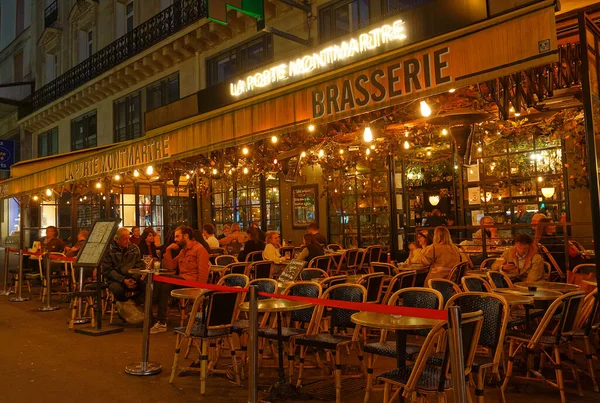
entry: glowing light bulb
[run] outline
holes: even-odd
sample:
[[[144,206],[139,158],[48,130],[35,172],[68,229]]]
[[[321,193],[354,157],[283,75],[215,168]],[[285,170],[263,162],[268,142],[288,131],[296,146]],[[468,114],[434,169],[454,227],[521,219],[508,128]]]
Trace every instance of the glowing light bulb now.
[[[273,144],[277,144],[278,142],[278,137],[274,135],[271,137],[271,141]]]
[[[249,171],[247,167],[244,167],[243,169],[243,173],[246,174],[248,174]]]
[[[427,151],[426,154],[427,156],[431,156],[431,151]]]
[[[188,180],[190,179],[190,175],[188,174],[185,175],[187,181]]]
[[[218,171],[216,168],[213,168],[212,173],[213,175],[217,175]]]
[[[372,140],[373,142],[373,135],[371,130],[370,127],[367,126],[364,131],[363,136],[363,140],[368,143],[370,143]]]
[[[449,93],[453,93],[457,90],[453,88],[448,91]]]
[[[482,147],[478,147],[477,151],[480,152],[482,152]]]
[[[149,165],[146,170],[146,174],[149,176],[153,174],[154,173],[154,169],[152,165]]]
[[[45,192],[48,197],[52,196],[52,190],[50,189],[46,189],[46,191]]]
[[[243,155],[248,155],[249,153],[249,149],[247,147],[243,147],[242,152]]]
[[[324,149],[323,151],[322,149],[318,151],[318,155],[320,158],[324,157]]]
[[[133,176],[135,177],[139,177],[140,174],[139,174],[138,170],[134,170],[133,172]]]
[[[366,155],[370,155],[371,151],[368,147],[366,150]]]
[[[121,177],[119,174],[115,174],[117,175],[114,175],[114,180],[116,181],[120,181]]]
[[[344,150],[342,149],[340,149],[339,152],[340,155],[343,155],[344,154]]]
[[[300,156],[301,158],[305,158],[306,157],[306,153],[307,152],[303,151]]]
[[[38,201],[39,197],[36,195],[34,195],[33,198],[34,201]]]
[[[273,163],[275,166],[278,162],[279,161],[275,158],[273,161]]]
[[[426,101],[421,101],[420,104],[420,112],[423,117],[428,117],[430,116],[432,112],[430,107],[427,103]]]
[[[544,179],[540,176],[538,176],[537,179],[538,182],[542,182],[543,180]]]
[[[409,138],[407,137],[409,137],[409,132],[407,131],[405,131],[405,137]]]
[[[410,143],[407,141],[405,141],[403,145],[404,149],[409,149],[410,147]]]
[[[310,124],[307,129],[308,129],[309,132],[313,132],[315,130],[315,126],[312,124]]]
[[[99,189],[103,186],[102,185],[100,182],[97,182],[95,185],[96,188]]]
[[[443,128],[441,132],[442,135],[445,136],[448,134],[448,130],[445,128]]]
[[[376,146],[375,148],[375,145],[371,145],[370,148],[371,150],[375,150]]]
[[[456,170],[458,170],[459,166],[458,168],[458,165],[455,165],[454,168]]]

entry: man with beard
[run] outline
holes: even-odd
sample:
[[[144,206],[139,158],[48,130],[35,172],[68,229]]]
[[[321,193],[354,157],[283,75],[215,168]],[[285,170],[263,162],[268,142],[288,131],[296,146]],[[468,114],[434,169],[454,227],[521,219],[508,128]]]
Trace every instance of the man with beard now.
[[[204,246],[194,239],[194,233],[193,229],[187,226],[180,226],[175,231],[174,240],[175,242],[168,246],[164,255],[164,266],[168,269],[177,271],[172,277],[196,282],[206,283],[210,272],[209,253]],[[179,287],[170,284],[158,282],[155,285],[154,297],[158,300],[157,321],[151,329],[151,334],[154,334],[167,331],[167,320],[168,300],[172,289]],[[172,258],[171,250],[180,251],[176,258]]]

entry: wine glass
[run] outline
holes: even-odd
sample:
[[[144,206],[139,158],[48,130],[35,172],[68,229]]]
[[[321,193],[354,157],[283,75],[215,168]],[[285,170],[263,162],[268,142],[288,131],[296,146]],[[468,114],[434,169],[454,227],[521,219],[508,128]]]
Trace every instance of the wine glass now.
[[[153,259],[151,255],[144,255],[142,260],[143,260],[145,264],[147,269],[149,270]]]

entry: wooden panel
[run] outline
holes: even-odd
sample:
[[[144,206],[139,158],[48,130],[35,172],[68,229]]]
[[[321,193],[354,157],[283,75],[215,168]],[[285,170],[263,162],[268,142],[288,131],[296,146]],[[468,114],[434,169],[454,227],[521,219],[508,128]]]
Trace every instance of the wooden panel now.
[[[150,130],[197,115],[199,113],[198,98],[196,93],[175,102],[145,113],[145,126],[146,130]]]

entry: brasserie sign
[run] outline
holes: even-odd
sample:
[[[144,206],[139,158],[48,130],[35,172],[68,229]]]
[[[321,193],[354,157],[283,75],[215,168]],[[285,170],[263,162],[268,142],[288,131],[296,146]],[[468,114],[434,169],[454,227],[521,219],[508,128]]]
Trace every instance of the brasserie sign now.
[[[167,135],[139,142],[102,153],[98,155],[79,160],[66,164],[65,177],[65,181],[74,180],[79,180],[85,178],[122,172],[153,163],[164,159],[170,156],[169,147],[169,136]]]

